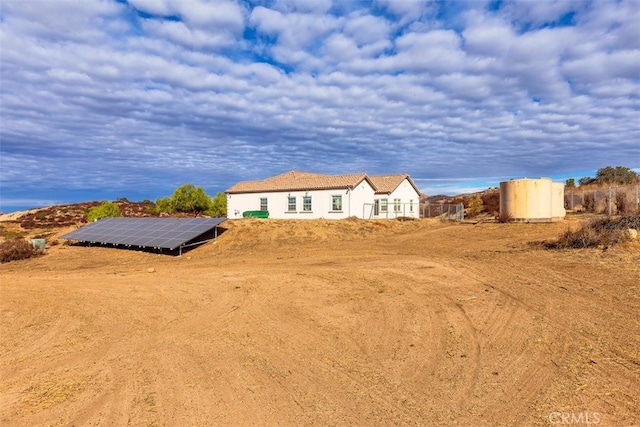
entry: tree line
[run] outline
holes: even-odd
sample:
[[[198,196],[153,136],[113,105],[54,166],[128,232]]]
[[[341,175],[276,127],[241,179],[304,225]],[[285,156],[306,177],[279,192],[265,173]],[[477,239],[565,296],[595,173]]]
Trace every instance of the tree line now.
[[[157,214],[164,213],[174,213],[179,212],[197,215],[202,214],[214,217],[225,216],[227,208],[226,197],[224,193],[218,192],[215,197],[211,197],[205,193],[202,187],[198,187],[192,184],[184,184],[176,189],[171,197],[157,198],[155,210]]]
[[[613,166],[607,166],[597,170],[595,177],[583,177],[578,180],[578,185],[581,186],[594,185],[599,186],[626,185],[640,182],[640,178],[638,174],[630,168],[621,166],[611,167]],[[565,181],[566,187],[575,187],[576,183],[574,178],[570,178]]]
[[[156,199],[155,207],[150,209],[150,213],[157,215],[164,213],[170,214],[177,213],[184,213],[196,215],[205,215],[213,217],[217,217],[226,216],[227,210],[226,194],[219,192],[214,197],[210,197],[202,188],[191,184],[185,184],[178,187],[171,196]],[[121,217],[120,208],[116,202],[106,201],[101,204],[90,209],[87,213],[87,217],[88,221],[92,222],[99,219],[109,217]]]

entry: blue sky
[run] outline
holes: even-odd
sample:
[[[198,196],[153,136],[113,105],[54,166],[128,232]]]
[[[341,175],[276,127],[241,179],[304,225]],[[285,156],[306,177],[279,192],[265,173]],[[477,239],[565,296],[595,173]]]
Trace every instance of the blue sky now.
[[[131,0],[125,1],[3,0],[0,6],[0,141],[1,145],[0,210],[6,212],[43,205],[92,200],[111,200],[121,197],[138,200],[169,196],[178,185],[191,182],[213,195],[240,180],[261,179],[291,170],[333,174],[364,172],[371,174],[408,172],[425,194],[451,194],[489,187],[509,178],[549,176],[559,179],[586,176],[607,165],[640,168],[640,1],[366,1],[294,0],[277,1]]]

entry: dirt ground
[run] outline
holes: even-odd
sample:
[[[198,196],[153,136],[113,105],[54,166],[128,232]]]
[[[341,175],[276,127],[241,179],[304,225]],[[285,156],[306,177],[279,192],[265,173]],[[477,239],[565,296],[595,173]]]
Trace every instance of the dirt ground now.
[[[576,220],[550,224],[459,224],[425,220],[411,222],[350,220],[338,221],[289,221],[245,219],[225,222],[226,231],[214,241],[178,257],[138,251],[56,244],[42,257],[0,265],[0,424],[4,426],[67,425],[197,425],[520,426],[575,425],[632,426],[640,423],[640,241],[609,249],[550,251],[532,243],[556,237]]]

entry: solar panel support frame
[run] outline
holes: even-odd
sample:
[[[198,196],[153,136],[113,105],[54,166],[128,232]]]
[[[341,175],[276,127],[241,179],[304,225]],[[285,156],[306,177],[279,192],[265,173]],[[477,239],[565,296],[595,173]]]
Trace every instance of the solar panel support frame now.
[[[199,245],[207,243],[211,241],[216,241],[217,239],[218,226],[217,224],[214,228],[214,238],[212,239],[208,239],[203,241],[195,242],[188,244],[183,244],[179,246],[179,255],[181,258],[182,254],[182,249],[188,247]]]

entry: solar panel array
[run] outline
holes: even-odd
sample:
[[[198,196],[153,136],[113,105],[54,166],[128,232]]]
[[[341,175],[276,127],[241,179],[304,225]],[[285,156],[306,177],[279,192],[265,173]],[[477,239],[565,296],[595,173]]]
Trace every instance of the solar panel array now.
[[[225,218],[105,218],[86,225],[76,230],[61,236],[62,239],[86,242],[156,248],[164,248],[173,250],[208,232],[227,219]]]

